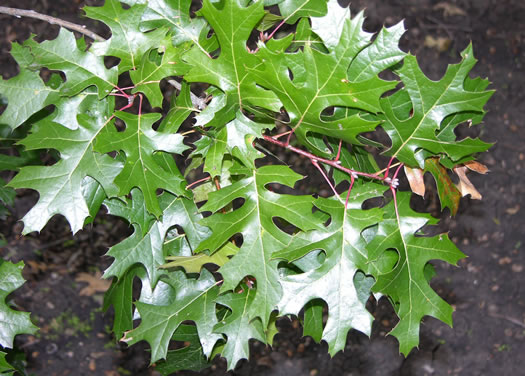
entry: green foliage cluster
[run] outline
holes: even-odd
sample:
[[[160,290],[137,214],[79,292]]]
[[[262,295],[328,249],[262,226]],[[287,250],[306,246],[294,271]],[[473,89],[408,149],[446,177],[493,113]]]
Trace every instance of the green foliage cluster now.
[[[151,348],[151,361],[163,375],[182,369],[202,369],[217,355],[226,358],[229,369],[248,356],[251,338],[272,345],[279,316],[301,316],[305,334],[326,342],[331,356],[344,349],[350,328],[370,335],[373,318],[365,306],[371,295],[388,297],[400,319],[392,332],[405,356],[418,345],[420,322],[427,315],[451,325],[453,309],[428,285],[433,273],[431,259],[455,264],[463,255],[445,234],[425,236],[422,229],[438,220],[410,208],[411,192],[397,190],[400,173],[429,172],[435,177],[442,205],[455,214],[461,190],[452,183],[447,171],[464,166],[491,145],[474,138],[458,139],[454,131],[461,122],[479,123],[492,92],[485,90],[489,81],[468,76],[476,62],[471,45],[463,51],[460,62],[450,66],[440,81],[431,81],[420,70],[416,57],[399,50],[399,41],[405,30],[401,23],[372,34],[363,31],[363,13],[352,16],[334,0],[204,0],[196,14],[190,13],[191,0],[107,0],[102,7],[84,7],[86,16],[104,23],[112,30],[109,40],[89,44],[63,28],[56,39],[39,43],[33,38],[11,47],[21,73],[0,83],[0,92],[7,105],[0,117],[3,144],[19,148],[18,157],[0,156],[1,169],[18,170],[17,175],[0,190],[2,200],[11,202],[14,187],[37,190],[40,199],[23,218],[24,234],[41,230],[54,214],[65,216],[75,234],[103,210],[128,222],[133,229],[132,235],[110,248],[107,254],[114,260],[103,276],[113,280],[103,308],[114,307],[114,335],[131,345],[146,340]],[[19,264],[2,263],[0,312],[11,320],[7,326],[0,322],[0,345],[9,348],[16,333],[35,331],[27,314],[10,310],[4,298],[20,284]],[[280,147],[286,155],[298,154],[313,163],[333,189],[328,198],[304,194],[296,187],[302,176],[271,156]],[[387,147],[374,138],[372,132],[381,126],[391,140]],[[388,168],[381,169],[374,149],[391,158]],[[54,163],[41,164],[34,156],[46,150]],[[141,281],[140,297],[134,301],[133,286],[136,279]],[[185,342],[188,346],[171,351],[173,341]],[[167,81],[177,79],[181,90],[174,91]],[[205,98],[196,98],[192,91],[205,88]],[[391,81],[380,77],[383,71],[391,71]],[[109,69],[106,61],[119,61]],[[323,323],[323,310],[327,308],[327,321]]]

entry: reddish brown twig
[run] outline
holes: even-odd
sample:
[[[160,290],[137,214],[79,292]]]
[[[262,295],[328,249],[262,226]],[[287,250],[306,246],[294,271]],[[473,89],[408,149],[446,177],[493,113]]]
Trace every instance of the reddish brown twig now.
[[[205,182],[211,179],[211,176],[208,176],[206,177],[193,182],[186,186],[186,189],[190,189],[194,186],[200,183]]]
[[[325,180],[329,185],[332,190],[337,197],[338,195],[338,194],[335,188],[330,180],[326,174],[324,170],[319,164],[317,161],[318,160],[311,159],[312,164],[319,170]]]
[[[270,136],[264,135],[263,134],[263,138],[267,141],[274,144],[292,151],[305,157],[313,161],[321,162],[322,163],[328,165],[354,176],[354,177],[361,176],[376,180],[382,181],[386,181],[385,178],[377,174],[373,174],[359,171],[351,169],[341,165],[341,161],[337,160],[331,160],[320,157],[286,143],[278,140]]]
[[[356,179],[360,176],[384,182],[388,184],[392,192],[397,216],[399,218],[397,206],[396,193],[399,182],[397,176],[404,163],[399,164],[392,178],[388,176],[394,157],[391,158],[385,171],[384,177],[380,175],[380,172],[372,174],[359,171],[348,168],[342,165],[339,159],[341,154],[342,140],[340,140],[336,157],[334,160],[319,157],[311,153],[293,146],[289,144],[289,139],[285,142],[280,141],[276,138],[289,134],[289,138],[293,132],[293,130],[273,137],[267,135],[263,135],[264,139],[269,142],[292,151],[309,159],[311,162],[321,173],[326,182],[327,182],[337,198],[342,202],[340,197],[331,181],[323,169],[319,164],[319,162],[333,167],[346,173],[350,176],[350,186],[348,190],[344,204],[347,210],[350,195]]]

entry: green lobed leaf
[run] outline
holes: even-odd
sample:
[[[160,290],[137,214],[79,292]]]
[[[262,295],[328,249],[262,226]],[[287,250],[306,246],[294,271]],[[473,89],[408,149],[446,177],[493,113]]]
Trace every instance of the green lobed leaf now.
[[[101,21],[107,25],[111,30],[111,38],[102,42],[94,42],[90,49],[94,53],[100,56],[114,56],[120,59],[118,66],[119,74],[129,70],[136,70],[139,66],[145,54],[153,48],[158,48],[166,35],[167,29],[158,29],[145,34],[138,28],[142,17],[147,5],[140,4],[136,4],[125,10],[118,0],[106,0],[103,6],[99,7],[83,7],[87,17]]]
[[[176,290],[176,298],[174,302],[167,306],[153,305],[137,302],[136,305],[141,317],[141,323],[137,328],[125,333],[123,340],[129,344],[133,344],[141,340],[147,341],[151,347],[151,363],[166,357],[169,343],[175,331],[183,321],[190,320],[195,321],[205,353],[209,355],[220,336],[212,333],[212,329],[216,322],[215,307],[215,302],[219,289],[216,282],[211,273],[204,269],[201,273],[199,280],[188,279],[183,272],[178,271],[171,273],[166,281]]]
[[[226,344],[220,354],[227,359],[227,371],[232,370],[240,360],[249,358],[249,341],[254,338],[266,344],[266,339],[263,326],[258,318],[252,319],[250,312],[255,303],[257,292],[252,288],[245,288],[240,292],[231,292],[221,296],[217,299],[217,303],[226,306],[232,310],[231,315],[216,324],[214,328],[214,332],[224,334],[227,338]]]
[[[155,221],[144,235],[138,225],[133,225],[135,231],[132,235],[110,249],[106,255],[113,257],[115,261],[105,270],[104,277],[115,276],[120,279],[125,275],[126,271],[136,264],[142,264],[147,271],[150,282],[153,287],[156,285],[161,275],[167,273],[158,268],[165,263],[166,251],[163,246],[168,230],[177,225],[183,229],[191,247],[195,249],[202,240],[209,237],[210,231],[197,223],[201,218],[194,203],[186,198],[175,196],[165,192],[159,199],[163,215],[161,220]]]
[[[211,229],[214,236],[204,240],[194,252],[209,250],[212,254],[221,247],[234,235],[242,234],[243,242],[238,253],[218,271],[223,275],[224,283],[221,288],[221,292],[235,289],[238,283],[247,275],[256,278],[257,291],[248,313],[251,318],[260,317],[265,327],[281,296],[277,260],[271,260],[271,255],[274,251],[286,247],[292,238],[276,226],[272,219],[273,216],[281,218],[301,229],[306,230],[320,228],[325,216],[320,213],[312,214],[312,197],[276,194],[267,189],[268,183],[277,183],[292,187],[301,176],[285,166],[265,166],[254,171],[248,176],[220,190],[209,194],[209,199],[200,211],[211,211],[216,214],[203,219],[201,223]],[[242,206],[230,212],[222,213],[220,209],[228,205],[237,198],[244,198]]]
[[[358,114],[333,121],[320,121],[321,115],[326,109],[333,106],[350,107],[374,113],[381,111],[379,100],[383,93],[395,87],[397,83],[384,81],[376,75],[368,80],[355,83],[349,81],[347,72],[351,62],[362,49],[370,43],[370,35],[362,31],[363,15],[359,14],[351,20],[346,20],[338,45],[325,54],[306,45],[303,52],[292,54],[271,51],[263,46],[259,52],[262,64],[252,71],[258,84],[275,92],[284,106],[290,118],[289,126],[295,129],[295,133],[301,143],[321,156],[329,156],[329,151],[318,147],[308,139],[308,132],[339,138],[348,143],[360,144],[356,137],[363,132],[371,131],[380,123],[375,120],[366,120]],[[294,79],[290,79],[290,70]]]
[[[58,99],[60,94],[60,90],[46,86],[37,72],[33,72],[21,67],[20,73],[16,76],[8,80],[0,79],[0,97],[7,99],[8,104],[6,109],[0,116],[0,124],[7,124],[12,130],[21,125],[35,113],[39,111],[49,104],[55,103]]]
[[[159,85],[161,80],[173,76],[179,76],[184,74],[188,71],[190,67],[182,61],[181,56],[185,51],[172,45],[170,40],[165,39],[157,50],[152,50],[150,53],[160,58],[160,63],[156,63],[155,58],[149,56],[149,54],[144,54],[140,64],[136,69],[130,71],[130,76],[135,86],[131,93],[143,92],[146,95],[152,107],[162,107],[163,96]]]
[[[107,115],[112,108],[112,102],[98,101],[95,95],[87,95],[84,100],[89,102],[91,107],[88,112],[78,115],[79,129],[72,130],[46,117],[36,122],[33,126],[31,134],[20,142],[27,150],[48,149],[56,149],[60,154],[60,160],[52,166],[27,166],[22,168],[8,185],[15,188],[30,188],[38,191],[40,196],[39,201],[23,218],[24,226],[24,234],[34,231],[40,231],[50,218],[56,214],[62,214],[68,221],[74,234],[81,229],[90,213],[83,190],[87,175],[100,183],[108,196],[114,195],[118,193],[113,181],[123,166],[120,162],[107,156],[96,153],[93,149],[93,144],[98,134],[104,130],[107,123]]]
[[[133,188],[138,187],[143,193],[147,210],[158,217],[163,213],[159,206],[156,190],[161,188],[178,195],[186,195],[184,188],[185,182],[180,172],[167,171],[154,157],[155,152],[181,153],[188,148],[183,142],[183,137],[179,134],[168,134],[155,131],[152,126],[162,115],[154,113],[137,115],[118,111],[114,114],[126,124],[126,129],[120,133],[114,126],[105,127],[96,138],[95,150],[102,153],[107,153],[113,151],[123,151],[126,156],[124,167],[115,179],[115,183],[119,188],[119,195],[127,195]]]
[[[403,66],[396,71],[399,75],[411,100],[413,114],[405,119],[401,119],[396,116],[389,97],[381,99],[381,106],[384,112],[383,116],[385,123],[381,124],[392,140],[392,146],[386,154],[392,156],[411,166],[418,166],[424,169],[424,159],[418,157],[414,154],[420,149],[424,149],[436,155],[443,154],[455,161],[477,152],[485,151],[491,145],[481,141],[468,138],[460,141],[444,139],[439,139],[436,134],[445,118],[451,115],[466,111],[483,113],[483,106],[492,95],[493,91],[470,91],[465,89],[465,82],[471,69],[476,64],[471,45],[462,52],[462,62],[449,66],[443,78],[438,81],[432,81],[425,77],[418,65],[416,58],[410,54],[405,58]]]
[[[0,259],[0,346],[4,347],[13,348],[13,341],[15,336],[19,334],[34,334],[39,329],[31,322],[29,313],[14,310],[7,304],[6,300],[9,294],[20,287],[25,281],[22,275],[22,270],[24,266],[23,261],[16,264]]]
[[[45,67],[50,70],[58,71],[62,71],[66,77],[66,81],[60,88],[60,95],[73,96],[90,86],[95,85],[98,90],[98,98],[101,99],[109,94],[117,84],[117,68],[107,69],[104,64],[103,58],[95,55],[89,51],[84,51],[78,48],[77,41],[73,33],[65,29],[61,28],[59,33],[56,39],[39,43],[32,39],[27,40],[23,43],[23,47],[29,50],[33,59],[27,67],[33,70]]]
[[[354,328],[370,336],[372,319],[365,306],[368,295],[364,300],[360,298],[354,280],[359,269],[365,269],[368,260],[365,240],[360,236],[363,230],[380,222],[382,218],[382,211],[378,209],[362,210],[361,205],[367,199],[383,195],[384,187],[373,183],[354,187],[346,211],[345,204],[333,197],[329,199],[319,198],[313,203],[317,208],[330,215],[331,222],[324,230],[315,230],[297,235],[286,249],[274,253],[273,257],[284,258],[291,262],[315,250],[323,250],[326,254],[326,260],[317,268],[300,274],[287,276],[281,280],[283,295],[279,305],[279,313],[297,315],[304,306],[315,299],[323,299],[328,305],[328,319],[321,338],[328,343],[331,356],[345,348],[348,330]]]
[[[424,316],[430,315],[450,325],[452,324],[452,307],[439,297],[430,286],[425,276],[425,267],[430,260],[441,260],[454,265],[464,256],[450,240],[447,234],[442,234],[431,237],[425,237],[417,233],[423,226],[437,222],[429,215],[415,212],[410,207],[410,192],[397,192],[397,209],[398,215],[396,215],[396,206],[393,201],[384,208],[385,213],[383,220],[379,225],[377,234],[367,247],[369,252],[370,264],[368,271],[376,280],[373,290],[388,296],[392,301],[400,320],[394,329],[390,333],[398,339],[400,346],[400,351],[407,356],[411,349],[419,344],[419,327]],[[380,261],[383,255],[388,252],[396,256],[390,268],[377,267],[375,263]]]

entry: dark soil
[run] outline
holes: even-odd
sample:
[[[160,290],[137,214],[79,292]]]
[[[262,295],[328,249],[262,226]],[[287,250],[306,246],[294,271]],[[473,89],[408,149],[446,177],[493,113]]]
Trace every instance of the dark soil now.
[[[449,0],[444,2],[428,0],[353,0],[351,7],[354,12],[366,7],[366,28],[371,32],[404,20],[408,30],[403,40],[403,48],[418,56],[422,68],[432,79],[439,79],[448,64],[458,61],[459,52],[472,41],[479,62],[473,73],[490,79],[497,91],[488,105],[489,112],[479,130],[485,140],[496,143],[490,151],[479,157],[491,170],[487,176],[469,176],[483,196],[483,201],[463,199],[457,218],[443,218],[452,238],[469,257],[460,262],[459,268],[437,263],[438,276],[431,283],[441,296],[455,307],[454,329],[429,317],[422,323],[420,348],[405,358],[399,355],[396,339],[385,335],[397,323],[392,310],[384,300],[371,309],[376,319],[371,339],[354,331],[349,334],[346,350],[330,360],[325,344],[317,345],[309,338],[302,338],[297,321],[279,321],[280,332],[272,350],[254,342],[252,349],[252,359],[241,363],[233,374],[244,375],[495,375],[519,375],[525,372],[525,190],[525,90],[525,3],[521,0]],[[63,218],[54,218],[39,235],[20,237],[21,225],[14,220],[21,217],[38,198],[32,191],[20,191],[15,209],[15,218],[1,223],[1,231],[8,243],[0,252],[0,256],[16,261],[23,259],[27,265],[23,273],[29,281],[13,297],[19,308],[33,312],[32,319],[41,329],[37,336],[17,336],[17,346],[26,353],[29,371],[36,375],[152,375],[156,372],[147,369],[148,355],[140,345],[128,349],[114,341],[109,333],[111,317],[100,312],[102,293],[96,290],[81,296],[80,292],[87,284],[77,280],[81,272],[94,275],[107,267],[111,260],[103,256],[109,246],[126,237],[129,231],[128,226],[104,215],[87,229],[72,237]],[[0,37],[0,73],[5,79],[18,73],[15,63],[8,55],[11,41],[22,42],[33,33],[50,40],[56,36],[58,28],[37,20],[21,19],[0,15],[2,33]],[[97,0],[3,0],[2,5],[30,9],[85,25],[107,37],[107,31],[99,24],[80,18],[80,6],[102,4]],[[225,362],[216,359],[213,366],[201,374],[225,374]],[[433,209],[434,201],[430,199],[424,203],[420,200],[414,203]]]

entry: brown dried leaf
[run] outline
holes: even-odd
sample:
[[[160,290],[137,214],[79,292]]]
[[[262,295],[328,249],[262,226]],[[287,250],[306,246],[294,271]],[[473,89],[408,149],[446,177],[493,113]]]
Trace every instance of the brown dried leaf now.
[[[488,167],[476,161],[470,161],[463,164],[470,170],[474,171],[480,174],[485,174],[489,171]]]
[[[424,46],[435,49],[440,52],[445,52],[449,50],[452,41],[448,38],[442,37],[434,38],[433,36],[427,35],[424,42]]]
[[[505,211],[508,215],[514,215],[518,213],[520,209],[520,205],[518,203],[516,206],[507,208]]]
[[[434,10],[442,10],[444,11],[444,15],[445,17],[452,16],[465,16],[467,15],[465,11],[458,7],[452,4],[445,2],[440,2],[433,7]]]
[[[463,197],[470,194],[472,199],[482,200],[482,196],[477,190],[467,177],[465,172],[469,169],[465,166],[461,166],[456,168],[455,166],[454,171],[458,176],[460,180],[457,186]]]
[[[30,268],[32,273],[39,274],[37,273],[48,271],[46,270],[50,267],[45,263],[43,262],[33,261],[35,260],[30,260],[25,263],[28,264]]]
[[[84,287],[79,293],[80,296],[91,296],[97,293],[102,293],[106,291],[110,286],[112,281],[102,279],[102,274],[99,270],[93,275],[88,273],[80,272],[75,279],[76,282],[83,282],[88,283],[88,286]]]
[[[404,170],[410,185],[412,192],[424,198],[426,188],[424,182],[424,172],[422,169],[416,168],[413,169],[407,166],[404,166]]]

